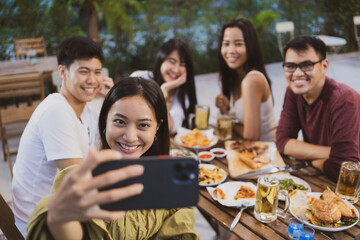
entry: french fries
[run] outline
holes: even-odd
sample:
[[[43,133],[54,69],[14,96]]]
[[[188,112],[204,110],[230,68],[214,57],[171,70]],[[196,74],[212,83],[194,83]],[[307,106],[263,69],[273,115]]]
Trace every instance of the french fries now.
[[[201,147],[210,145],[210,142],[208,138],[204,137],[202,133],[196,127],[193,131],[185,136],[181,136],[181,140],[183,143],[185,145],[189,147],[199,146]]]

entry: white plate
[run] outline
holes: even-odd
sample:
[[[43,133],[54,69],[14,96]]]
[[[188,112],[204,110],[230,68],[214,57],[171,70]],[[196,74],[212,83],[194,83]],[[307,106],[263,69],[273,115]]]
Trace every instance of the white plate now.
[[[170,151],[170,156],[175,157],[191,157],[197,160],[197,158],[196,154],[192,152],[189,150],[172,149]]]
[[[315,229],[323,231],[336,232],[345,230],[350,228],[354,226],[358,223],[358,221],[348,226],[341,226],[337,228],[331,228],[323,227],[312,224],[307,221],[304,221],[304,224],[308,225]],[[310,193],[305,193],[309,196],[319,199],[322,194],[321,192],[308,192]],[[359,218],[359,213],[358,211],[352,204],[345,200],[343,200],[350,208],[354,209],[357,217]],[[291,203],[290,201],[290,210],[291,214],[299,220],[301,220],[300,218],[293,213]]]
[[[222,183],[226,180],[227,176],[227,175],[226,171],[221,168],[220,169],[225,173],[224,178],[219,181],[215,183],[211,184],[199,184],[199,186],[206,187],[212,186],[216,186]],[[200,168],[200,167],[204,167],[209,169],[213,169],[217,167],[218,166],[216,166],[212,164],[199,164],[199,170]]]
[[[243,186],[250,187],[256,194],[257,188],[254,184],[250,182],[232,181],[231,182],[227,182],[217,186],[217,188],[221,189],[225,194],[226,195],[225,199],[218,199],[213,193],[216,188],[216,187],[207,187],[207,189],[213,199],[221,204],[225,206],[239,208],[241,208],[241,203],[245,203],[251,207],[255,205],[255,201],[256,199],[255,197],[251,198],[243,198],[235,200],[234,198],[241,186]]]
[[[215,131],[212,129],[208,129],[210,130],[203,130],[199,131],[203,134],[203,136],[208,138],[210,142],[210,144],[206,146],[199,146],[199,151],[203,151],[208,149],[217,144],[218,140],[218,138],[213,132]],[[194,148],[192,147],[190,147],[182,143],[181,136],[185,136],[190,133],[192,132],[192,130],[180,127],[177,132],[179,133],[174,137],[175,142],[186,148],[194,150]]]
[[[297,177],[285,174],[270,174],[272,175],[267,175],[269,176],[277,178],[278,180],[287,179],[285,178],[292,179],[296,184],[300,184],[305,186],[305,187],[309,189],[304,191],[307,192],[311,192],[311,188],[309,184],[305,181],[304,180]],[[279,195],[278,199],[282,201],[285,201],[285,198],[281,195]]]

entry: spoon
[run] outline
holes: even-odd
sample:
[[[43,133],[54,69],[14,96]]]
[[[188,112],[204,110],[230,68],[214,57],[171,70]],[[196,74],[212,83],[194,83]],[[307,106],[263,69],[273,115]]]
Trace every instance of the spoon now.
[[[238,222],[242,214],[243,210],[244,210],[249,207],[248,203],[244,202],[242,202],[241,205],[241,209],[238,214],[237,214],[230,227],[230,231],[232,231]]]

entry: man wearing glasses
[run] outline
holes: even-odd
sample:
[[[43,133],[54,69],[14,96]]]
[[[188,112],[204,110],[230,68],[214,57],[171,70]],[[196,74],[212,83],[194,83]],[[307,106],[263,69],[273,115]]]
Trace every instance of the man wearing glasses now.
[[[331,179],[336,182],[339,173],[340,167],[342,161],[351,161],[360,162],[360,95],[354,90],[348,86],[325,76],[330,64],[326,58],[326,46],[320,39],[310,36],[300,36],[290,41],[284,48],[284,52],[285,60],[283,64],[285,76],[289,86],[286,91],[283,107],[276,134],[276,141],[277,147],[280,152],[300,160],[310,160],[313,166],[324,172]],[[302,130],[304,142],[297,140],[299,130]]]

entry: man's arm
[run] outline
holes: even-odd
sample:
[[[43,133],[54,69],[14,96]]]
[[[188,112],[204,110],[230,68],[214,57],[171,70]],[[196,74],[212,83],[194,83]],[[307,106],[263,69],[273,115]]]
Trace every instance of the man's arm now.
[[[288,87],[285,94],[283,107],[278,125],[276,131],[276,144],[277,148],[280,152],[285,154],[285,147],[290,140],[298,141],[296,140],[301,127],[297,106],[297,96],[293,93],[289,87]],[[294,148],[293,144],[290,148]],[[286,150],[289,151],[289,149]]]
[[[300,160],[310,160],[321,159],[325,159],[329,158],[331,149],[331,147],[312,144],[301,141],[294,139],[290,139],[286,144],[284,150],[284,154],[292,156]]]

